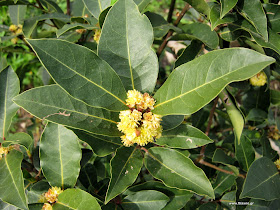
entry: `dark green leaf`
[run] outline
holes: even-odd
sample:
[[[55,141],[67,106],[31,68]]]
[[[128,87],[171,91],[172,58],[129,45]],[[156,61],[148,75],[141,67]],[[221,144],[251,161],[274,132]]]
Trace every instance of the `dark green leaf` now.
[[[157,140],[156,144],[173,148],[177,148],[186,149],[196,148],[213,142],[212,140],[201,131],[198,129],[190,125],[184,124],[181,125],[171,130],[165,131],[163,131],[162,136],[162,137]]]
[[[137,5],[140,12],[142,13],[143,11],[147,6],[150,2],[152,0],[134,0],[134,1]]]
[[[92,209],[97,210],[101,210],[101,208],[98,203],[96,199],[88,193],[82,190],[78,189],[67,189],[59,195],[58,200],[53,206],[53,210],[62,210],[66,209],[81,210]]]
[[[0,209],[3,210],[17,210],[18,208],[14,206],[4,202],[1,200],[0,201]]]
[[[83,0],[84,3],[86,7],[93,16],[97,19],[99,18],[100,13],[108,7],[110,6],[111,1],[109,0]]]
[[[278,33],[280,32],[280,5],[274,4],[263,4],[263,6],[266,12],[266,15],[268,19],[269,25],[272,29],[274,31]]]
[[[236,15],[232,14],[227,15],[224,17],[220,19],[220,7],[218,5],[214,5],[211,9],[210,13],[211,29],[212,30],[213,30],[219,25],[232,22],[236,21],[237,19]]]
[[[118,148],[123,145],[120,139],[120,137],[113,137],[99,136],[84,132],[85,131],[78,130],[74,130],[75,134],[77,135],[80,140],[84,141],[90,145],[94,153],[99,156],[102,157],[106,156],[112,153]]]
[[[79,173],[80,169],[81,151],[78,141],[78,137],[71,131],[60,125],[48,123],[45,128],[41,138],[40,145],[40,164],[42,168],[44,175],[50,184],[51,186],[55,186],[64,188],[73,187],[76,183]]]
[[[222,149],[216,149],[213,156],[212,161],[215,162],[220,163],[233,165],[235,160],[231,157],[226,154],[225,153]]]
[[[120,136],[120,133],[117,128],[117,122],[119,119],[118,117],[119,113],[115,112],[110,112],[106,110],[92,107],[88,106],[84,103],[73,98],[57,85],[51,85],[32,89],[23,93],[18,96],[14,98],[15,103],[27,110],[37,117],[41,119],[46,119],[49,121],[65,125],[73,128],[85,130],[89,132],[103,135],[116,136]]]
[[[233,191],[229,192],[223,195],[223,196],[220,200],[221,203],[230,209],[234,209],[232,208],[232,204],[230,203],[235,203],[236,201],[236,191]]]
[[[12,98],[18,95],[20,89],[19,80],[16,74],[11,67],[6,67],[5,69],[0,72],[0,137],[2,138],[6,137],[8,131],[12,121],[13,116],[15,115],[18,109],[17,105],[13,103]]]
[[[173,71],[164,84],[156,93],[154,97],[157,102],[155,106],[154,113],[162,115],[183,114],[187,115],[195,112],[204,106],[217,96],[217,95],[225,86],[231,82],[244,80],[253,76],[267,66],[275,61],[273,58],[265,56],[252,50],[241,48],[231,48],[233,49],[216,50],[208,53],[192,61],[180,66]]]
[[[10,5],[9,8],[9,12],[11,20],[13,24],[19,26],[17,25],[23,24],[24,17],[26,10],[27,6],[25,5]]]
[[[158,74],[158,63],[156,54],[151,48],[153,41],[153,31],[151,24],[145,15],[141,15],[135,3],[131,0],[119,0],[110,10],[103,25],[102,32],[99,43],[98,50],[98,55],[110,64],[120,77],[126,89],[136,89],[140,91],[147,91],[152,92],[155,86]]]
[[[39,201],[42,197],[43,194],[48,191],[51,186],[44,180],[42,180],[34,184],[28,192],[27,196],[28,198],[28,202],[29,204],[34,203],[39,203]]]
[[[280,91],[274,90],[270,90],[271,99],[271,103],[274,105],[275,105],[279,106],[280,104]]]
[[[134,209],[142,209],[161,210],[166,205],[169,200],[169,198],[164,194],[158,191],[152,190],[142,190],[144,191],[139,191],[133,194],[129,195],[122,201],[122,205],[125,210]]]
[[[97,29],[98,27],[86,24],[77,23],[74,23],[70,24],[66,24],[60,29],[58,29],[56,33],[57,37],[59,37],[63,34],[71,30],[76,29],[86,29],[88,30]]]
[[[280,198],[280,190],[279,192],[280,184],[280,178],[279,173],[274,163],[269,159],[265,157],[261,157],[252,163],[247,174],[246,178],[240,198],[244,198],[246,197],[260,199],[269,201],[275,199]]]
[[[220,18],[222,18],[233,8],[234,8],[238,1],[239,0],[221,0],[221,9]]]
[[[73,3],[73,7],[71,8],[71,12],[73,16],[81,17],[85,17],[83,16],[88,15],[89,17],[90,13],[86,7],[83,1],[81,0],[75,0]]]
[[[189,39],[196,39],[201,41],[207,45],[209,47],[213,49],[217,48],[218,44],[219,44],[219,40],[218,36],[216,32],[211,30],[210,26],[209,26],[205,24],[196,22],[197,23],[188,24],[181,27],[181,28],[185,34],[184,35]]]
[[[235,183],[236,176],[234,175],[224,173],[220,171],[219,170],[215,183],[214,182],[213,187],[216,197],[220,197],[223,193],[232,187]],[[228,170],[228,168],[226,166],[224,169]]]
[[[175,128],[180,125],[183,121],[184,119],[184,115],[167,115],[169,116],[164,116],[162,119],[161,125],[163,126],[163,130],[170,130]]]
[[[13,134],[6,138],[5,142],[3,142],[3,146],[7,146],[15,144],[18,144],[24,146],[27,150],[31,151],[32,150],[34,141],[33,140],[31,136],[26,133],[20,132]]]
[[[27,40],[30,44],[46,69],[57,83],[71,95],[76,98],[92,106],[119,111],[126,108],[125,104],[126,92],[118,76],[115,72],[107,63],[102,60],[92,51],[85,47],[61,40],[49,39],[43,39],[39,40]],[[74,61],[79,61],[81,57],[83,58],[79,65]]]
[[[193,8],[199,12],[204,14],[208,16],[209,16],[210,11],[210,7],[209,6],[205,0],[183,0],[189,3]]]
[[[200,168],[196,167],[192,161],[188,158],[175,150],[170,149],[166,148],[156,147],[148,149],[148,153],[145,154],[145,165],[153,177],[157,179],[162,180],[166,186],[173,187],[179,189],[191,191],[196,193],[200,195],[206,195],[214,199],[214,192],[212,187],[209,181],[204,173]]]
[[[16,206],[17,207],[23,209],[28,209],[27,206],[27,200],[24,191],[23,177],[21,169],[21,163],[23,158],[22,153],[16,150],[12,150],[6,155],[3,154],[2,160],[1,158],[0,163],[0,197],[3,201]]]
[[[107,203],[121,193],[126,190],[127,187],[133,184],[137,177],[140,171],[143,164],[143,158],[141,153],[140,150],[135,147],[128,148],[126,147],[122,147],[117,150],[117,151],[115,155],[111,161],[111,178],[109,186],[107,192],[105,200],[105,204]]]

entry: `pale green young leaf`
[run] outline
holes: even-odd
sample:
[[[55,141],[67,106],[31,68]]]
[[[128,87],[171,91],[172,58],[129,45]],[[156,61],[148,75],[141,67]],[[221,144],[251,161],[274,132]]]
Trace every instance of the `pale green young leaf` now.
[[[146,91],[152,92],[155,86],[158,73],[158,62],[157,57],[151,46],[153,42],[153,29],[151,23],[145,15],[141,15],[136,4],[131,0],[120,0],[115,4],[113,5],[108,14],[103,25],[102,31],[98,47],[98,55],[103,59],[110,64],[120,77],[126,89],[126,90],[135,89],[145,92]]]

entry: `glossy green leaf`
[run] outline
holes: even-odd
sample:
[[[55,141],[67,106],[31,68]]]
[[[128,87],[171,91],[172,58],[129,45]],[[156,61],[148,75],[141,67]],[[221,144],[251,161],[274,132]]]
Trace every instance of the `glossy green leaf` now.
[[[4,202],[1,200],[0,201],[0,209],[3,210],[17,210],[18,208],[14,206]]]
[[[216,179],[215,184],[214,182],[213,187],[216,197],[220,197],[223,193],[232,187],[235,183],[236,176],[234,175],[224,173],[220,171],[219,171],[217,176]],[[226,166],[224,169],[228,170],[228,168]]]
[[[110,112],[106,110],[92,107],[88,106],[84,103],[73,98],[57,85],[51,85],[32,89],[23,93],[18,96],[14,98],[15,103],[22,107],[26,110],[31,113],[35,116],[41,119],[46,119],[49,121],[65,125],[74,128],[88,131],[89,132],[103,135],[116,136],[120,136],[120,133],[117,128],[116,124],[119,119],[118,117],[119,113],[117,112]]]
[[[119,0],[110,10],[103,25],[102,32],[99,42],[98,49],[98,55],[110,64],[120,77],[124,85],[127,90],[134,89],[145,92],[147,91],[152,92],[155,86],[158,74],[158,64],[157,57],[151,46],[153,42],[153,30],[151,24],[145,15],[141,15],[135,3],[131,0]]]
[[[207,1],[203,0],[183,0],[189,3],[192,7],[200,13],[202,13],[208,16],[209,16],[210,10],[210,8],[208,4],[207,5]]]
[[[80,17],[84,17],[86,15],[90,16],[89,15],[91,14],[86,7],[83,1],[81,0],[76,0],[73,2],[73,6],[71,8],[71,13],[73,16]]]
[[[71,131],[60,125],[48,123],[45,128],[41,138],[40,145],[40,165],[45,176],[51,186],[55,186],[64,188],[73,187],[76,183],[79,174],[80,168],[80,162],[82,153],[78,141],[78,137]]]
[[[229,42],[237,40],[240,37],[251,37],[251,35],[246,31],[244,31],[238,27],[230,25],[226,26],[228,27],[224,27],[219,30],[219,32],[218,32],[221,38]]]
[[[8,136],[4,142],[3,141],[3,146],[7,146],[17,144],[24,146],[27,150],[31,151],[33,147],[34,142],[31,136],[26,133],[20,132],[13,134]]]
[[[274,90],[270,90],[271,102],[274,106],[275,105],[279,106],[280,104],[280,91]]]
[[[19,80],[16,74],[11,67],[6,67],[5,69],[0,72],[0,137],[2,138],[6,137],[8,131],[12,121],[13,116],[15,115],[18,109],[17,105],[13,103],[12,98],[19,94],[20,89]]]
[[[74,23],[70,24],[66,24],[60,29],[58,29],[56,33],[57,37],[59,37],[63,34],[71,30],[76,29],[86,29],[88,30],[97,29],[98,27],[86,24],[77,23]]]
[[[210,13],[211,29],[212,30],[213,30],[219,25],[227,23],[236,21],[237,19],[236,15],[232,14],[230,14],[220,19],[220,7],[218,5],[214,5],[211,9]]]
[[[26,12],[27,6],[25,5],[10,5],[9,8],[9,12],[12,23],[15,25],[23,24],[24,16]]]
[[[70,22],[70,16],[60,13],[53,13],[49,14],[46,14],[39,16],[31,18],[24,20],[23,31],[24,36],[28,38],[31,38],[32,36],[32,34],[37,25],[39,21],[42,21],[48,19],[59,20],[65,22]]]
[[[106,9],[106,8],[110,6],[111,1],[109,0],[83,0],[84,3],[89,12],[96,18],[98,19],[101,12]]]
[[[264,38],[267,42],[268,39],[267,22],[267,20],[266,15],[263,8],[261,3],[260,0],[249,0],[251,1],[242,0],[238,6],[240,10],[240,12],[256,29]]]
[[[182,53],[175,62],[175,68],[177,68],[179,66],[192,60],[198,55],[201,50],[202,44],[202,42],[195,40],[193,40],[190,45],[187,46]]]
[[[22,153],[16,150],[11,150],[7,155],[3,155],[2,159],[0,161],[0,199],[7,203],[11,204],[19,208],[24,209],[28,209],[27,206],[27,201],[24,189],[23,177],[21,169],[21,163],[23,158]]]
[[[224,87],[231,82],[245,80],[251,77],[267,66],[275,61],[273,58],[265,56],[252,50],[244,48],[233,48],[231,49],[217,50],[208,53],[192,61],[180,66],[173,71],[160,89],[156,92],[154,97],[158,103],[155,106],[154,113],[162,115],[179,114],[183,114],[187,115],[195,112],[204,106],[217,96]]]
[[[92,209],[97,210],[101,210],[101,208],[97,201],[93,196],[86,192],[80,189],[67,189],[58,196],[58,200],[53,206],[53,210],[61,210],[68,209],[79,210]]]
[[[30,189],[27,194],[28,202],[30,204],[35,203],[39,203],[40,199],[41,199],[43,194],[47,192],[51,187],[47,181],[45,180],[41,180],[33,185]]]
[[[221,0],[221,7],[220,18],[223,18],[230,10],[234,8],[238,1],[239,0]]]
[[[228,156],[223,150],[218,148],[219,149],[216,149],[212,158],[212,161],[218,163],[229,164],[233,165],[235,161],[232,157]]]
[[[161,210],[166,205],[169,200],[168,196],[158,191],[152,190],[143,190],[127,196],[126,196],[122,202],[122,206],[125,210],[134,209],[146,209]]]
[[[247,136],[243,135],[241,137],[240,143],[239,145],[236,141],[235,144],[235,154],[240,166],[243,170],[247,172],[249,168],[255,159],[255,151],[253,146],[252,145],[251,141]]]
[[[126,188],[133,184],[137,177],[140,171],[143,164],[143,158],[141,153],[140,150],[135,147],[122,147],[117,150],[117,151],[114,157],[112,158],[111,163],[111,177],[105,200],[105,204],[107,203],[121,193],[126,190]]]
[[[181,153],[171,149],[159,147],[153,147],[148,150],[148,153],[145,154],[145,165],[153,177],[157,179],[162,180],[166,186],[189,191],[194,192],[200,195],[205,195],[214,198],[214,192],[212,187],[209,181],[204,173],[201,169],[194,165],[192,161]]]
[[[117,149],[123,145],[121,141],[120,137],[115,137],[99,136],[84,132],[85,131],[78,130],[74,130],[75,134],[77,135],[79,139],[89,144],[91,147],[94,153],[99,156],[102,157],[106,156],[112,153]]]
[[[232,205],[231,203],[235,203],[236,201],[236,191],[233,191],[229,192],[223,195],[221,199],[220,200],[221,203],[226,206],[230,209],[231,209]]]
[[[175,128],[180,125],[183,121],[184,119],[184,115],[170,115],[162,117],[162,121],[161,124],[163,128],[163,130],[170,130]]]
[[[186,149],[196,148],[213,142],[212,140],[201,131],[198,129],[190,125],[184,124],[181,125],[171,130],[165,131],[163,131],[162,136],[162,137],[157,140],[156,144],[173,148],[177,148]]]
[[[266,15],[268,19],[269,25],[273,31],[277,32],[278,34],[280,31],[280,5],[274,4],[263,4],[263,6],[266,12]]]
[[[237,106],[237,104],[234,98],[225,90],[221,91],[223,92],[220,92],[219,96],[222,101],[225,108],[230,118],[232,124],[234,128],[234,132],[239,144],[244,125],[244,119],[242,114],[240,110]]]
[[[244,198],[246,197],[260,199],[268,201],[280,198],[280,190],[279,192],[280,184],[280,176],[278,171],[274,163],[269,159],[265,157],[261,157],[252,163],[247,174],[245,182],[243,186],[242,192],[240,196],[240,198]]]
[[[196,39],[201,41],[207,45],[209,47],[213,49],[217,48],[218,44],[219,44],[219,40],[218,36],[216,32],[211,30],[210,26],[207,25],[202,23],[196,22],[197,23],[188,24],[181,27],[184,33],[184,35],[190,39]]]
[[[157,181],[147,181],[147,182],[133,186],[127,189],[124,193],[126,195],[130,195],[135,193],[136,192],[146,190],[154,190],[159,191],[163,193],[168,196],[170,200],[168,202],[164,208],[162,209],[166,210],[170,210],[179,209],[183,208],[193,195],[194,194],[188,191],[182,190],[181,190],[174,188],[170,188],[166,186],[162,183]]]
[[[27,40],[34,50],[42,63],[55,81],[72,96],[92,106],[104,108],[119,111],[126,108],[124,100],[126,99],[126,92],[118,76],[115,72],[107,63],[102,60],[92,51],[85,47],[61,40],[49,39],[42,39],[40,40]],[[77,65],[75,61],[79,60],[82,56],[82,62]]]

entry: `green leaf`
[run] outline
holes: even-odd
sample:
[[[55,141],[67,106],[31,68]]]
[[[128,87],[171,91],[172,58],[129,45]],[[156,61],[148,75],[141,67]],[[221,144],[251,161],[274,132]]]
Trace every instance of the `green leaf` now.
[[[151,24],[145,15],[141,15],[135,3],[131,0],[119,0],[110,10],[103,25],[102,32],[98,47],[98,55],[110,64],[120,77],[126,89],[126,90],[135,89],[145,92],[147,91],[152,92],[155,86],[158,74],[158,62],[157,57],[151,46],[153,42],[153,31]]]
[[[0,201],[0,209],[3,210],[17,210],[18,208],[14,206],[4,202],[1,200]]]
[[[195,40],[193,40],[184,50],[175,62],[175,68],[177,68],[179,66],[192,60],[198,55],[201,50],[202,44],[202,42]]]
[[[274,105],[279,106],[280,104],[280,91],[274,90],[270,90],[271,103]]]
[[[266,12],[266,15],[268,19],[269,25],[273,31],[277,32],[278,34],[280,31],[280,21],[279,23],[280,17],[280,5],[274,4],[263,4],[263,6]]]
[[[78,137],[71,131],[60,125],[48,123],[45,128],[41,138],[40,145],[40,165],[45,176],[51,186],[55,186],[64,188],[73,187],[76,183],[80,170],[80,162],[82,154],[78,141]]]
[[[11,204],[19,208],[24,209],[28,209],[27,206],[27,200],[24,192],[24,188],[23,177],[21,169],[21,163],[23,158],[22,153],[16,150],[11,150],[7,155],[3,155],[1,160],[0,161],[0,199],[7,203]]]
[[[234,8],[238,1],[239,0],[221,0],[221,9],[220,18],[223,18],[230,10]]]
[[[80,189],[68,189],[64,191],[58,196],[58,200],[53,206],[53,210],[61,210],[68,209],[79,210],[92,209],[97,210],[101,210],[101,208],[97,201],[93,196],[86,192]]]
[[[226,154],[225,153],[222,149],[216,149],[212,158],[212,162],[215,162],[220,163],[233,165],[235,161],[234,159]]]
[[[236,191],[233,191],[229,192],[223,195],[223,196],[220,200],[221,203],[226,206],[230,209],[232,208],[232,204],[230,203],[235,203],[236,201]]]
[[[275,61],[273,58],[265,56],[252,50],[244,48],[231,48],[233,49],[216,50],[208,53],[192,61],[180,66],[173,71],[160,89],[156,92],[154,97],[157,102],[155,106],[154,113],[162,115],[183,114],[187,115],[195,112],[204,106],[217,96],[224,87],[231,82],[245,80],[253,76],[267,66]]]
[[[207,45],[209,47],[213,49],[217,48],[218,44],[219,44],[219,40],[218,36],[216,32],[211,30],[210,26],[209,26],[205,24],[196,22],[197,23],[188,24],[181,27],[181,28],[185,34],[184,35],[190,39],[196,39],[201,41]]]
[[[51,186],[49,184],[46,180],[42,180],[34,184],[28,192],[27,196],[28,198],[28,203],[30,204],[35,203],[39,203],[39,201],[41,198],[43,194],[44,193],[48,191]]]
[[[34,141],[33,140],[31,136],[26,133],[20,132],[13,134],[6,138],[2,145],[5,146],[7,146],[17,144],[24,146],[26,149],[27,150],[32,151]]]
[[[90,13],[86,7],[83,1],[81,0],[76,0],[73,2],[73,6],[71,8],[71,14],[74,16],[81,17],[85,17],[83,16],[88,15],[89,17]]]
[[[167,115],[169,116],[164,116],[162,119],[161,126],[162,124],[163,130],[170,130],[175,128],[180,125],[183,121],[184,119],[184,115]]]
[[[18,0],[16,3],[12,0],[1,0],[0,2],[0,6],[15,5],[26,5],[31,4],[27,1],[25,0]]]
[[[128,195],[134,194],[136,192],[144,190],[154,190],[159,191],[163,193],[169,197],[170,199],[167,204],[163,209],[166,210],[182,209],[185,205],[193,195],[193,193],[183,190],[176,189],[174,188],[170,188],[166,186],[162,183],[157,181],[148,181],[141,184],[136,185],[127,189],[123,194]]]
[[[235,183],[236,176],[234,175],[224,173],[220,171],[219,170],[215,183],[214,182],[213,187],[216,197],[220,197],[223,193],[232,187]],[[228,168],[226,166],[224,169],[228,170]]]
[[[240,198],[244,198],[246,197],[260,199],[268,201],[280,198],[280,190],[279,192],[280,184],[280,177],[276,167],[274,163],[269,159],[265,157],[261,157],[252,163],[247,174],[240,197]]]
[[[237,104],[233,96],[229,94],[226,90],[222,90],[224,91],[220,92],[219,96],[222,101],[225,108],[230,118],[232,124],[234,128],[234,132],[239,144],[244,125],[244,119],[240,109],[237,106]]]
[[[232,14],[228,14],[228,15],[222,18],[220,18],[220,7],[218,5],[214,5],[211,9],[210,13],[211,29],[212,31],[219,25],[232,22],[236,21],[237,19],[236,15]]]
[[[147,6],[151,1],[152,0],[134,0],[134,1],[137,5],[140,12],[142,13]]]
[[[213,142],[212,140],[201,131],[198,129],[190,125],[184,124],[181,125],[171,130],[165,131],[163,131],[162,136],[162,137],[157,140],[156,144],[173,148],[177,148],[186,149],[196,148]]]
[[[117,149],[123,145],[121,141],[120,137],[113,137],[99,136],[84,132],[85,131],[78,130],[74,130],[75,134],[77,135],[79,139],[89,144],[91,147],[94,153],[99,156],[102,157],[106,156],[112,153]]]
[[[252,145],[251,141],[247,136],[243,135],[241,137],[240,144],[237,144],[236,140],[235,143],[235,154],[240,166],[243,170],[247,172],[249,168],[255,159],[255,151],[253,146]]]
[[[65,22],[70,22],[70,16],[64,14],[58,13],[52,13],[50,14],[46,14],[39,16],[31,18],[24,20],[23,31],[24,36],[28,38],[31,38],[33,32],[37,25],[39,21],[42,21],[48,19],[59,20]]]
[[[241,15],[243,15],[245,19],[247,19],[256,29],[262,36],[267,42],[268,40],[267,21],[266,15],[263,8],[261,3],[260,0],[249,0],[251,1],[242,0],[238,6],[238,7],[240,10]]]
[[[87,131],[93,133],[103,135],[116,136],[120,136],[120,133],[117,128],[117,122],[119,119],[118,117],[119,113],[115,112],[110,112],[106,110],[92,107],[88,106],[84,103],[73,98],[57,85],[51,85],[32,89],[21,94],[14,98],[14,102],[38,118],[65,125],[70,127]]]
[[[27,40],[37,55],[43,65],[55,81],[57,83],[71,95],[76,98],[92,106],[119,111],[127,108],[124,101],[126,98],[126,93],[120,79],[113,69],[108,64],[102,60],[92,51],[85,47],[65,41],[53,39],[43,39],[39,40]],[[76,61],[80,60],[82,56],[83,60],[77,65]]]
[[[143,190],[127,196],[127,198],[126,196],[122,202],[122,205],[125,210],[132,209],[146,209],[161,210],[166,205],[169,200],[169,198],[164,194],[158,191],[152,190]]]
[[[202,13],[208,16],[209,16],[210,11],[210,7],[209,6],[205,0],[183,0],[189,3],[192,7],[200,13]]]
[[[133,184],[137,177],[140,171],[143,164],[143,158],[141,153],[140,150],[135,147],[129,147],[131,148],[124,147],[120,147],[117,151],[114,157],[112,158],[111,163],[111,177],[105,200],[105,204],[107,204],[110,200],[114,198],[121,193],[126,190],[127,187]]]
[[[56,33],[57,37],[59,37],[63,34],[71,30],[76,29],[86,29],[88,30],[97,29],[98,27],[86,24],[77,23],[74,23],[70,24],[66,24],[60,29],[58,29]]]
[[[145,165],[153,177],[157,179],[162,180],[166,186],[189,191],[194,192],[200,195],[205,195],[214,198],[214,192],[212,187],[209,181],[204,173],[201,169],[194,165],[192,161],[181,153],[171,149],[159,147],[153,147],[148,150],[148,153],[145,154]]]
[[[12,121],[13,116],[15,115],[18,109],[17,105],[13,103],[12,98],[18,94],[20,90],[19,80],[16,74],[11,67],[6,67],[5,69],[0,72],[0,138],[5,138],[6,136]]]
[[[14,25],[18,25],[23,24],[24,16],[26,12],[27,6],[25,5],[10,5],[9,8],[9,13],[11,20]]]
[[[84,3],[89,12],[97,19],[99,18],[99,16],[103,10],[107,9],[106,8],[110,6],[111,1],[109,0],[83,0]]]

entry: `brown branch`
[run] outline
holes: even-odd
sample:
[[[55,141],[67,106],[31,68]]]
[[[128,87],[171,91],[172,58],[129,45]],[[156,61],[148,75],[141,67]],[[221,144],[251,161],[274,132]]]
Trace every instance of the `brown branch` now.
[[[70,4],[70,0],[67,0],[67,15],[69,15],[70,17],[71,11]]]
[[[234,172],[225,170],[225,169],[220,168],[212,164],[207,162],[202,159],[198,162],[201,164],[212,168],[222,172],[228,174],[234,175]],[[242,178],[245,179],[245,176],[242,174],[241,174],[236,175]]]
[[[170,30],[169,31],[162,43],[158,49],[156,53],[159,58],[161,54],[166,46],[168,42],[168,39],[172,36],[173,32],[174,31]],[[177,18],[173,25],[176,26],[177,26],[183,17],[190,7],[189,3],[188,5],[187,3]]]
[[[172,22],[172,18],[175,6],[175,4],[176,0],[171,0],[170,8],[169,11],[168,15],[167,22],[170,23]]]

